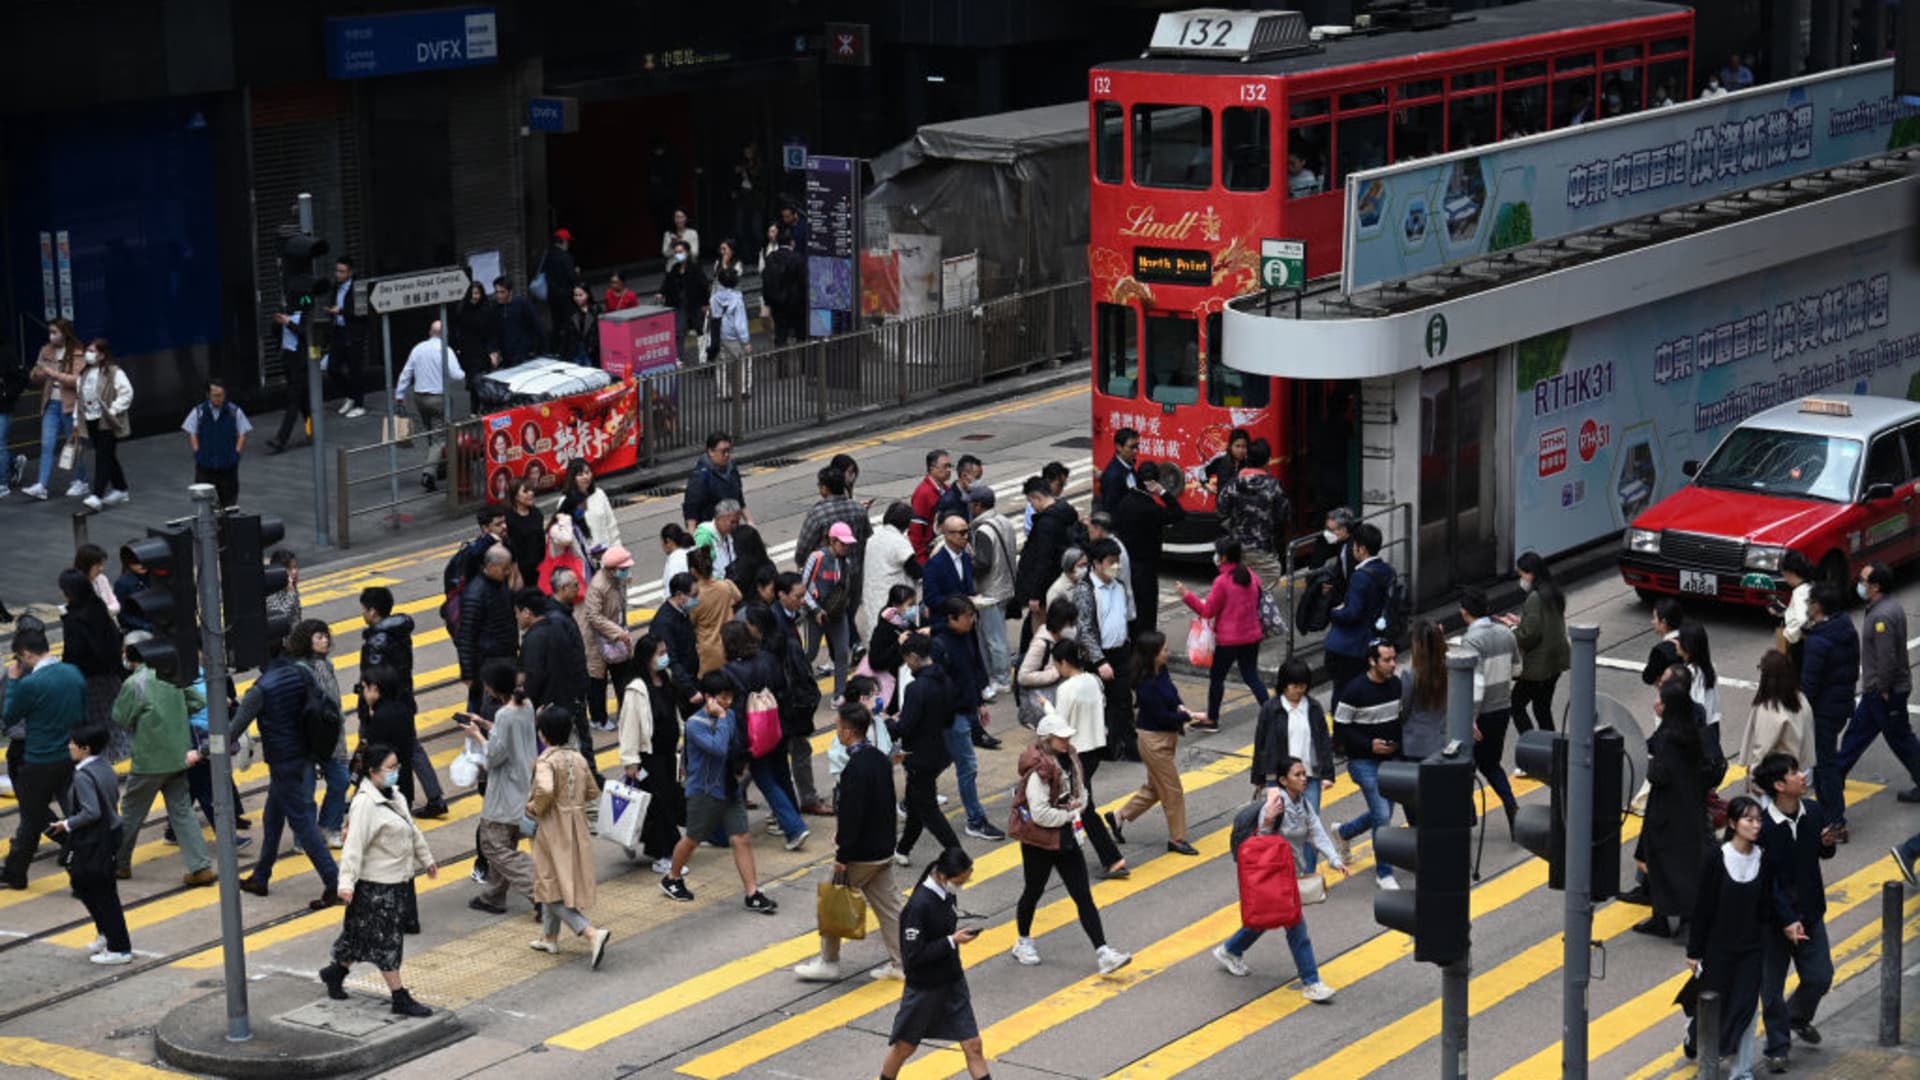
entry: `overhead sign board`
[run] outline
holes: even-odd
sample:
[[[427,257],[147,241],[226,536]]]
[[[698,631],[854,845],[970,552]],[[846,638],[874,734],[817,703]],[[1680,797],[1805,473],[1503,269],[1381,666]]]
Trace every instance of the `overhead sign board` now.
[[[528,99],[528,127],[530,131],[548,133],[573,133],[579,130],[578,101],[573,97],[544,96]]]
[[[464,298],[469,282],[467,271],[459,266],[379,279],[373,282],[368,293],[368,304],[375,313],[386,314],[417,308],[456,304]]]
[[[498,60],[497,15],[493,7],[466,7],[377,15],[328,18],[324,29],[328,78],[345,80],[493,64]]]
[[[1501,251],[1572,236],[1885,153],[1920,140],[1920,109],[1894,97],[1891,61],[1879,61],[1710,98],[1348,176],[1345,200],[1343,287],[1348,291],[1425,274]]]
[[[1258,16],[1255,12],[1220,9],[1195,9],[1160,14],[1149,43],[1150,53],[1166,54],[1218,55],[1237,59],[1247,54],[1253,45]]]

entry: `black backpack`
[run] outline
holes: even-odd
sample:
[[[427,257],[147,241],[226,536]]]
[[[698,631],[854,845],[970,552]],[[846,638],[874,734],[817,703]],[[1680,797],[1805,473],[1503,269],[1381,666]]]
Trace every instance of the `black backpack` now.
[[[1265,797],[1263,793],[1236,813],[1230,831],[1230,852],[1237,862],[1237,852],[1242,843],[1258,831],[1259,819],[1265,804]]]
[[[1403,645],[1409,638],[1412,602],[1406,575],[1395,573],[1389,567],[1387,572],[1392,575],[1387,585],[1381,617],[1384,621],[1381,638],[1398,646]]]
[[[299,667],[299,675],[304,683],[304,696],[301,720],[303,736],[309,757],[316,762],[324,762],[332,759],[344,726],[344,718],[338,704],[326,695],[317,678],[303,667]]]

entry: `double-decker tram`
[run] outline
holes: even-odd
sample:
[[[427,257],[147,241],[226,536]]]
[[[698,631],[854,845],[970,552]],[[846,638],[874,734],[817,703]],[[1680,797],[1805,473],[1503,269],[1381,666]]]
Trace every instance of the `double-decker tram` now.
[[[1215,534],[1213,479],[1233,472],[1216,464],[1237,429],[1269,444],[1274,472],[1293,499],[1296,529],[1317,529],[1319,513],[1360,502],[1357,382],[1259,378],[1221,363],[1222,308],[1229,299],[1278,283],[1299,268],[1280,258],[1262,274],[1262,241],[1280,240],[1271,253],[1304,251],[1304,277],[1316,277],[1340,270],[1344,184],[1349,173],[1664,105],[1690,97],[1694,16],[1688,7],[1645,0],[1540,0],[1458,14],[1409,0],[1390,0],[1347,27],[1308,27],[1299,12],[1204,10],[1162,14],[1145,55],[1090,70],[1091,220],[1089,258],[1094,308],[1092,421],[1095,462],[1105,465],[1119,429],[1139,432],[1143,459],[1177,464],[1186,478],[1187,525],[1171,541],[1190,552]],[[1430,213],[1444,217],[1455,194],[1477,205],[1484,193],[1440,193]]]

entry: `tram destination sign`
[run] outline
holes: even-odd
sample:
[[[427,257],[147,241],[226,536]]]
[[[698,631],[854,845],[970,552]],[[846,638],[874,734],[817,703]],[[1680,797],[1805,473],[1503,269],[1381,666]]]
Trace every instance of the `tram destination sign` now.
[[[1920,144],[1920,109],[1895,96],[1892,61],[1878,61],[1697,101],[1685,102],[1479,148],[1352,174],[1346,181],[1342,286],[1346,292],[1429,273],[1491,254],[1584,233]]]
[[[1143,282],[1196,286],[1211,286],[1213,282],[1213,267],[1210,253],[1203,250],[1193,250],[1141,247],[1134,250],[1134,278]]]

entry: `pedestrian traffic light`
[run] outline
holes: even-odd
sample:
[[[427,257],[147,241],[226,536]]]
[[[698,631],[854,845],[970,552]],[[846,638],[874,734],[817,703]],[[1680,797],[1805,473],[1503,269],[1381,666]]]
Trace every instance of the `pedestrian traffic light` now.
[[[287,589],[289,582],[285,567],[265,565],[265,553],[285,536],[284,522],[275,516],[246,513],[228,513],[220,519],[221,588],[226,627],[225,641],[229,667],[235,671],[262,668],[268,657],[268,642],[285,639],[291,629],[284,616],[270,616],[265,605],[268,597]]]
[[[1416,960],[1445,966],[1468,957],[1470,938],[1470,897],[1471,836],[1475,818],[1473,807],[1474,763],[1457,740],[1432,756],[1419,762],[1386,762],[1379,766],[1378,781],[1382,795],[1405,806],[1419,825],[1386,829],[1379,832],[1374,857],[1383,864],[1412,871],[1417,877],[1413,886],[1395,891],[1382,890],[1374,895],[1375,922],[1413,936]]]
[[[193,536],[186,527],[170,526],[162,528],[149,528],[147,537],[129,542],[125,548],[149,573],[148,585],[128,600],[135,613],[152,624],[154,640],[141,647],[142,660],[170,683],[183,687],[191,686],[199,677],[199,647],[193,567]]]
[[[283,289],[283,297],[288,308],[297,311],[311,311],[317,294],[324,291],[325,283],[317,276],[314,263],[329,251],[327,240],[302,232],[296,232],[284,237],[281,242],[279,258]]]
[[[1566,734],[1535,730],[1522,735],[1516,749],[1516,763],[1529,775],[1544,780],[1550,791],[1550,804],[1522,806],[1515,816],[1515,838],[1522,847],[1549,861],[1548,888],[1564,890],[1567,864],[1567,821],[1569,805],[1570,742]],[[1594,733],[1594,773],[1592,790],[1590,899],[1596,902],[1614,897],[1619,891],[1620,845],[1624,740],[1616,730],[1604,729]]]
[[[1566,833],[1567,736],[1563,733],[1536,729],[1522,734],[1515,749],[1515,762],[1528,776],[1545,783],[1551,794],[1549,805],[1528,804],[1520,807],[1515,816],[1514,837],[1520,846],[1549,862],[1548,886],[1558,891],[1565,887]],[[1617,772],[1614,787],[1618,791]]]

